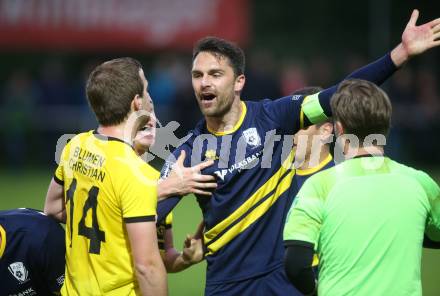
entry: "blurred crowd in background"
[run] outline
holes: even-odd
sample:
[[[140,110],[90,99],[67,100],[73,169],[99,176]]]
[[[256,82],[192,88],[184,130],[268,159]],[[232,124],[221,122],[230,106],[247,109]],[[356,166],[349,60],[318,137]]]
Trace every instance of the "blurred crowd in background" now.
[[[191,85],[191,49],[169,48],[165,50],[135,51],[83,52],[47,50],[6,50],[0,51],[0,59],[5,66],[0,69],[0,126],[1,130],[0,161],[2,167],[18,170],[33,166],[53,166],[56,141],[62,135],[75,133],[96,128],[97,123],[87,104],[85,93],[85,84],[88,75],[97,64],[110,58],[129,55],[139,59],[143,64],[149,84],[149,92],[154,101],[157,118],[163,127],[170,121],[177,121],[180,125],[176,132],[178,137],[183,137],[201,117]],[[270,31],[265,24],[268,20],[294,26],[291,21],[270,14],[283,9],[274,5],[268,9],[262,1],[244,1],[249,4],[250,16],[250,36],[243,42],[246,55],[246,83],[242,99],[249,100],[287,96],[296,90],[306,86],[329,87],[354,70],[381,56],[372,54],[378,51],[362,47],[362,36],[357,36],[356,41],[343,43],[337,41],[327,49],[324,45],[329,45],[323,32],[319,46],[306,38],[304,43],[299,45],[292,40],[284,41],[284,37],[299,31],[307,31],[312,37],[317,28],[304,26],[307,17],[300,18],[302,26],[283,33],[276,30]],[[394,109],[393,126],[388,143],[388,154],[400,161],[425,165],[438,165],[440,161],[440,95],[439,60],[440,54],[436,52],[410,63],[398,72],[384,87],[392,100]],[[378,47],[389,49],[399,41],[399,35],[411,11],[402,7],[398,23],[391,26],[390,33],[395,41],[386,42]],[[334,27],[326,27],[329,33],[340,30],[344,20],[339,19]],[[361,33],[371,30],[367,25],[351,28]],[[344,35],[349,36],[350,29],[345,27]],[[325,9],[320,15],[326,15]],[[304,33],[297,38],[304,38]],[[285,1],[278,1],[287,5]]]

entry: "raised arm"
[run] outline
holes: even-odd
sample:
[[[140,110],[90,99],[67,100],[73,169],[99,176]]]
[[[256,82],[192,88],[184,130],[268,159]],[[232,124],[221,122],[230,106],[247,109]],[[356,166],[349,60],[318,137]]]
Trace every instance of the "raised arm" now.
[[[430,49],[440,45],[440,17],[434,20],[417,27],[416,22],[419,14],[418,10],[414,10],[408,23],[402,35],[402,41],[389,53],[372,63],[357,70],[344,79],[354,78],[367,80],[379,85],[386,81],[394,72],[411,58],[421,54]],[[338,84],[324,90],[318,94],[310,96],[304,99],[302,110],[303,114],[303,120],[300,124],[301,128],[324,121],[326,118],[331,116],[330,102],[332,95],[337,91]]]

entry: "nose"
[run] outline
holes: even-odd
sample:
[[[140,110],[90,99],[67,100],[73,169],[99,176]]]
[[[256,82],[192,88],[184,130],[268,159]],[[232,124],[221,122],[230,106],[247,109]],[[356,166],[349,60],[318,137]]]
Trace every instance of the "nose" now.
[[[211,85],[211,78],[210,80],[209,75],[204,75],[201,80],[201,85],[202,87],[206,87]]]

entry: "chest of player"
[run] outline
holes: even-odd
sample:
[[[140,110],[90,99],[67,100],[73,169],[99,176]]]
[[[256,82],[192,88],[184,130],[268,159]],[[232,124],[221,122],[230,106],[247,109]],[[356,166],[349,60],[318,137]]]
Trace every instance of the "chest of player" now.
[[[211,198],[201,197],[198,200],[204,214],[206,226],[214,225],[235,211],[242,205],[260,188],[265,185],[272,176],[280,169],[282,161],[287,158],[291,150],[293,141],[277,134],[277,130],[262,126],[255,121],[253,125],[248,125],[229,135],[217,136],[205,133],[203,141],[194,141],[193,156],[198,155],[201,161],[210,159],[214,161],[213,165],[205,169],[202,173],[216,176],[218,186]]]
[[[39,283],[42,282],[41,275],[41,271],[34,269],[36,257],[29,254],[29,251],[25,249],[31,246],[27,243],[23,243],[27,239],[19,235],[14,237],[9,237],[4,253],[0,261],[0,277],[1,281],[0,290],[0,295],[4,295],[8,296],[13,295],[48,295],[49,291],[44,290]]]

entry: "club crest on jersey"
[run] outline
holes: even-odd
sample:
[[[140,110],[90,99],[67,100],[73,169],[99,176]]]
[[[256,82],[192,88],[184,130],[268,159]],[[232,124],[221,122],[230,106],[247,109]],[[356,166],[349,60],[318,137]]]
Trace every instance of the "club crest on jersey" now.
[[[28,272],[26,268],[22,262],[16,262],[9,265],[8,269],[11,273],[20,283],[24,283],[28,281]]]
[[[243,132],[243,137],[244,135],[247,144],[252,146],[256,147],[261,145],[261,139],[258,133],[256,128],[249,128]]]
[[[205,158],[208,160],[218,160],[219,158],[216,154],[215,150],[211,149],[209,150],[207,150],[205,154]]]

